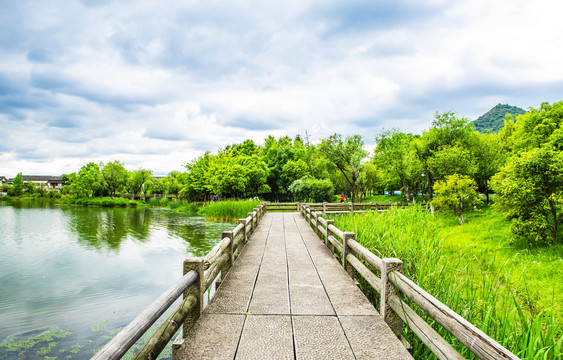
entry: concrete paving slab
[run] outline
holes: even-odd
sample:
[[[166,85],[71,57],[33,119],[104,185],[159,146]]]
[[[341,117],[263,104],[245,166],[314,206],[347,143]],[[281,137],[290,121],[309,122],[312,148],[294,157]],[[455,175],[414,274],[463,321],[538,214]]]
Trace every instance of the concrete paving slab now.
[[[292,317],[295,340],[295,347],[296,359],[354,359],[354,355],[336,316],[294,316]]]
[[[294,359],[293,338],[291,320],[290,316],[286,315],[249,315],[246,320],[236,355],[236,359]]]
[[[349,359],[410,358],[400,342],[383,322],[377,312],[332,254],[298,213],[266,214],[259,228],[249,240],[185,343],[173,359],[246,359],[297,358],[301,359],[322,358]]]
[[[203,314],[185,340],[175,359],[189,360],[190,359],[206,360],[217,359],[233,359],[235,355],[245,319],[244,315],[208,314]]]
[[[340,316],[339,318],[348,340],[357,359],[371,359],[375,360],[398,359],[413,359],[409,352],[407,351],[399,340],[385,323],[380,316]]]

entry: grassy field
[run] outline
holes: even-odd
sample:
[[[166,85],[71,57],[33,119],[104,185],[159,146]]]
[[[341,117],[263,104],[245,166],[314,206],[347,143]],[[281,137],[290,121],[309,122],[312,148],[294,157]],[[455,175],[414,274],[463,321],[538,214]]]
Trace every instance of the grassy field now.
[[[536,249],[523,248],[515,244],[511,244],[512,238],[508,230],[509,224],[500,215],[487,208],[469,215],[465,224],[461,226],[457,225],[457,218],[448,213],[432,215],[418,206],[405,209],[393,209],[384,213],[368,213],[335,217],[336,226],[342,230],[356,232],[358,241],[380,257],[397,257],[405,262],[405,274],[420,286],[524,360],[561,358],[563,345],[563,331],[561,306],[563,275],[561,246]],[[413,346],[415,359],[432,358],[428,349],[409,332],[405,330],[405,335]],[[447,339],[467,358],[473,358],[472,354],[444,331],[439,332]],[[377,303],[377,297],[362,283],[363,288]]]

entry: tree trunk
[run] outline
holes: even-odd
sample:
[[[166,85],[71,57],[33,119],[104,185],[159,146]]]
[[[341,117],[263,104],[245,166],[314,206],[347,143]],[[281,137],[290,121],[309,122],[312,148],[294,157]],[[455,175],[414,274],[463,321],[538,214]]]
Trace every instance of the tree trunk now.
[[[409,191],[408,185],[406,183],[404,179],[400,179],[402,180],[403,188],[404,193],[406,198],[407,204],[410,204],[411,202]]]
[[[433,198],[433,190],[434,180],[432,175],[429,171],[428,174],[428,188],[429,202],[431,202]]]
[[[553,219],[554,223],[554,225],[552,228],[552,244],[557,244],[558,221],[557,214],[557,209],[554,201],[550,199],[549,202]]]

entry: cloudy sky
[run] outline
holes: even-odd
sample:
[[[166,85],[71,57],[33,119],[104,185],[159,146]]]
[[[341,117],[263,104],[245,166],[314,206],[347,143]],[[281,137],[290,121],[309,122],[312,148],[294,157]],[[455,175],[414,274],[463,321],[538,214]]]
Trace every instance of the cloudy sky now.
[[[21,171],[25,174],[58,174],[76,171],[89,161],[123,161],[129,170],[145,167],[159,173],[183,169],[183,165],[201,153],[249,138],[261,144],[266,136],[308,134],[313,142],[334,133],[362,134],[367,145],[373,146],[374,136],[383,129],[397,128],[418,134],[429,126],[434,112],[452,110],[473,120],[498,103],[537,108],[543,102],[563,101],[563,2],[559,0],[395,0],[175,1],[119,0],[0,0],[0,174],[11,177]]]

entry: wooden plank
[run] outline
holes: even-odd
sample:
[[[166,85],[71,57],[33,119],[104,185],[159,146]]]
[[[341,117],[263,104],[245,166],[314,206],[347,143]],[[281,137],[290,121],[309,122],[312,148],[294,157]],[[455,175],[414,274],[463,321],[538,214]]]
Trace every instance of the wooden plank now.
[[[447,330],[479,358],[488,360],[509,359],[515,360],[520,359],[506,349],[476,327],[432,296],[425,291],[405,276],[397,272],[392,272],[389,276],[392,283],[404,294],[412,300],[422,309]]]
[[[91,359],[120,359],[129,349],[150,327],[190,285],[194,284],[198,277],[197,271],[190,271],[164,293],[139,315],[127,326],[121,331],[97,353]]]
[[[461,360],[466,358],[461,355],[412,309],[395,295],[388,298],[388,303],[393,310],[409,327],[415,334],[432,352],[439,360]]]
[[[141,350],[135,354],[133,360],[151,360],[156,359],[172,338],[183,322],[191,309],[197,304],[197,297],[193,294],[188,296],[168,318],[163,323],[145,344]]]
[[[377,291],[378,295],[380,293],[381,285],[381,279],[375,275],[359,260],[352,254],[350,254],[346,257],[348,261],[358,272],[370,285],[373,289]]]
[[[223,238],[204,258],[204,262],[206,263],[213,264],[217,259],[217,258],[221,256],[228,247],[230,243],[230,239],[228,238]]]
[[[371,265],[375,267],[378,271],[382,272],[383,264],[382,259],[378,257],[361,245],[355,240],[350,240],[347,245],[357,254]]]

